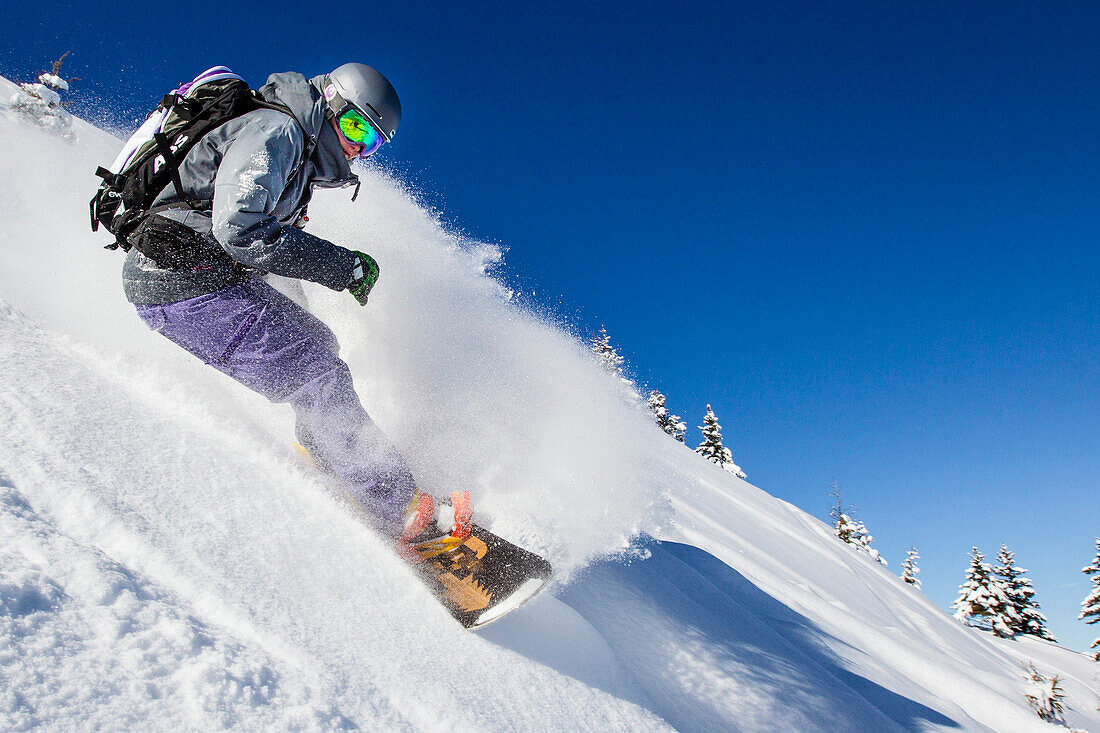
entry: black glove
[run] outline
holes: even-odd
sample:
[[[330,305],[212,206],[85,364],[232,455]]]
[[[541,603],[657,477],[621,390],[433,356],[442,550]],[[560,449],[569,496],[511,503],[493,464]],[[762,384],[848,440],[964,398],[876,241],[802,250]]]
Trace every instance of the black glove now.
[[[353,278],[347,289],[354,296],[361,306],[365,306],[368,301],[368,296],[378,279],[380,272],[378,264],[370,255],[357,251],[353,251],[356,261],[353,271]]]

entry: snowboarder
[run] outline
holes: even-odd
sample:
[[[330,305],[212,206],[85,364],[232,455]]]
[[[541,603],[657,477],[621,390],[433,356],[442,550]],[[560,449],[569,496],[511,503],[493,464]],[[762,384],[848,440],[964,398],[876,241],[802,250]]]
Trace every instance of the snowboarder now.
[[[198,264],[175,266],[154,260],[134,247],[128,252],[123,271],[124,292],[144,323],[206,363],[276,403],[288,403],[296,413],[296,437],[318,466],[361,508],[370,522],[408,552],[428,536],[437,542],[441,534],[433,522],[438,503],[418,491],[405,460],[363,409],[333,333],[318,319],[262,280],[264,272],[315,282],[337,291],[348,291],[363,306],[380,275],[378,263],[368,254],[347,249],[302,230],[313,187],[332,188],[359,184],[348,163],[369,156],[394,138],[402,110],[397,93],[384,75],[364,64],[350,63],[311,79],[294,72],[273,74],[259,92],[264,99],[284,106],[293,116],[277,109],[258,108],[212,129],[178,164],[178,178],[159,195],[150,210],[159,214],[160,227],[148,229],[160,250],[184,245],[200,252]],[[469,531],[469,504],[454,507],[459,523],[445,523],[455,536]],[[212,201],[209,211],[189,205],[194,201]]]

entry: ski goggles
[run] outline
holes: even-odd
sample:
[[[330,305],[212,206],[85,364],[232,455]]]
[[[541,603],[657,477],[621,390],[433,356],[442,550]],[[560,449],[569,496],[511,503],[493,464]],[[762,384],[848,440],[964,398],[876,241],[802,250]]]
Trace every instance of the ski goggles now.
[[[341,133],[348,142],[364,145],[364,150],[359,154],[359,158],[367,158],[379,149],[385,141],[380,131],[372,124],[354,107],[350,107],[338,116],[337,121]]]

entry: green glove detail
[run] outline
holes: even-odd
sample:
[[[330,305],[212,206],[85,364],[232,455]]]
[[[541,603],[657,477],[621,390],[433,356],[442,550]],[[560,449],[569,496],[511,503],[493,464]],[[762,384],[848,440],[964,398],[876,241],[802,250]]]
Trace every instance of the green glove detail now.
[[[353,278],[347,289],[354,296],[361,306],[367,305],[369,294],[379,278],[380,270],[377,262],[370,255],[357,251],[352,251],[357,260],[353,270]]]

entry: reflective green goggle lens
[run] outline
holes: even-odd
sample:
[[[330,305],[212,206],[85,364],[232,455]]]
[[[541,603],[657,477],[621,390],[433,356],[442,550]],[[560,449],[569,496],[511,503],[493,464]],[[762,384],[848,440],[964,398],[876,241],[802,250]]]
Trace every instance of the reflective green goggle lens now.
[[[343,136],[351,143],[361,144],[365,146],[359,157],[365,158],[377,151],[384,141],[380,132],[354,108],[351,108],[339,116],[337,122]]]

